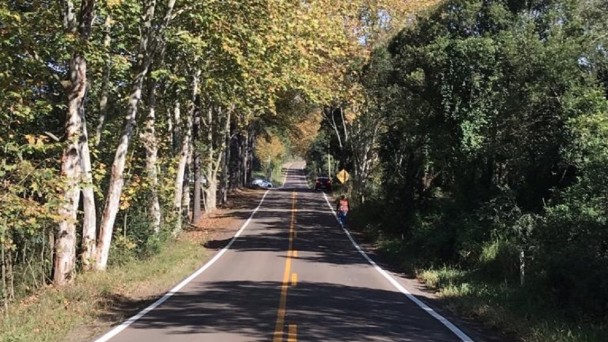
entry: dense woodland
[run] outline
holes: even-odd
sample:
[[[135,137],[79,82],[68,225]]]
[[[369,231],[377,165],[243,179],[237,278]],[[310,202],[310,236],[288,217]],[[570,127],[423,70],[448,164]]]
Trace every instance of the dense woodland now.
[[[608,2],[591,0],[503,1],[458,0],[444,2],[426,12],[383,45],[376,48],[368,62],[361,70],[360,83],[364,89],[364,102],[360,108],[344,108],[359,111],[355,119],[344,118],[341,109],[327,111],[319,138],[310,154],[322,164],[325,147],[330,145],[335,157],[355,175],[354,195],[367,217],[382,218],[382,222],[368,221],[365,228],[380,237],[391,237],[399,240],[398,253],[418,260],[422,267],[447,265],[476,272],[489,282],[522,288],[524,301],[541,302],[550,311],[557,310],[570,320],[585,322],[605,320],[608,306],[608,53]]]
[[[461,0],[433,1],[139,0],[8,0],[0,4],[0,202],[1,300],[5,304],[45,284],[63,285],[77,272],[102,271],[126,258],[144,258],[226,200],[229,190],[249,184],[254,169],[270,175],[290,156],[305,156],[312,176],[346,168],[353,177],[346,186],[357,211],[376,221],[360,219],[359,226],[375,235],[399,240],[401,254],[425,265],[450,265],[478,271],[488,279],[519,287],[577,319],[605,320],[608,299],[608,2],[601,0]]]

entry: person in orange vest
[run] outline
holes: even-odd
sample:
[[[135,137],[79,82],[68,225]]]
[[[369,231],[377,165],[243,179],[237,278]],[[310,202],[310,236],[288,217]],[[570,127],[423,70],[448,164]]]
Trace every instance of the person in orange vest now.
[[[346,224],[346,220],[347,214],[350,208],[348,199],[347,199],[345,195],[341,195],[338,201],[337,202],[337,214],[340,226],[343,228]]]

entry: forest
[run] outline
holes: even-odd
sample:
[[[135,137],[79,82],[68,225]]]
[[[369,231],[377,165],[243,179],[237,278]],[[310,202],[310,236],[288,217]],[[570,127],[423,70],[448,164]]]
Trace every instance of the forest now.
[[[442,2],[418,15],[414,21],[374,50],[358,76],[364,99],[361,104],[328,109],[309,157],[320,165],[327,162],[323,152],[330,146],[332,157],[353,174],[352,195],[358,204],[357,219],[362,229],[379,242],[387,256],[427,278],[429,284],[442,288],[447,296],[461,296],[467,301],[481,300],[482,305],[462,304],[466,313],[505,323],[506,310],[512,321],[523,321],[527,329],[506,328],[535,341],[604,341],[608,335],[604,325],[608,300],[608,94],[608,4],[604,1],[484,1],[462,0]],[[538,330],[553,330],[545,335],[529,330],[534,324]]]
[[[441,1],[347,0],[290,1],[286,0],[80,0],[4,0],[0,5],[0,254],[1,267],[0,298],[4,308],[48,284],[59,287],[72,283],[79,273],[104,272],[130,258],[150,258],[189,225],[224,203],[232,190],[249,185],[256,173],[276,178],[284,161],[305,157],[311,177],[347,169],[352,178],[344,189],[352,200],[354,225],[379,244],[385,255],[418,271],[444,270],[433,283],[440,287],[454,286],[468,300],[478,291],[487,306],[518,302],[510,311],[534,324],[546,324],[529,318],[551,312],[546,321],[559,322],[574,340],[601,340],[607,336],[608,280],[608,2],[601,0],[448,0]]]

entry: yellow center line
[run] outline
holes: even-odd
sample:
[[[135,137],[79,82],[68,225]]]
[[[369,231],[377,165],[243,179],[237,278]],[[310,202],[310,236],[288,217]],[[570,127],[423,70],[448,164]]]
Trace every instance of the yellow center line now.
[[[287,293],[290,282],[291,270],[291,262],[295,252],[293,249],[293,243],[295,236],[295,222],[297,209],[296,208],[296,193],[292,192],[292,211],[289,234],[289,244],[281,288],[281,294],[273,338],[273,342],[282,342],[283,340],[285,322],[286,310]],[[289,341],[296,341],[290,338],[289,336]],[[291,327],[289,331],[291,334]]]
[[[292,286],[296,286],[297,284],[297,273],[292,273],[291,276],[291,284]]]
[[[287,341],[290,342],[297,342],[297,325],[295,324],[290,324],[288,328],[288,337]]]

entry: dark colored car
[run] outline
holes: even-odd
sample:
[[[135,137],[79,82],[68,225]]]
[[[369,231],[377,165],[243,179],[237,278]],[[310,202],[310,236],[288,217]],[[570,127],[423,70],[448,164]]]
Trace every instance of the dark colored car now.
[[[316,191],[319,190],[331,190],[332,188],[331,179],[327,177],[317,177],[315,184],[314,190]]]

